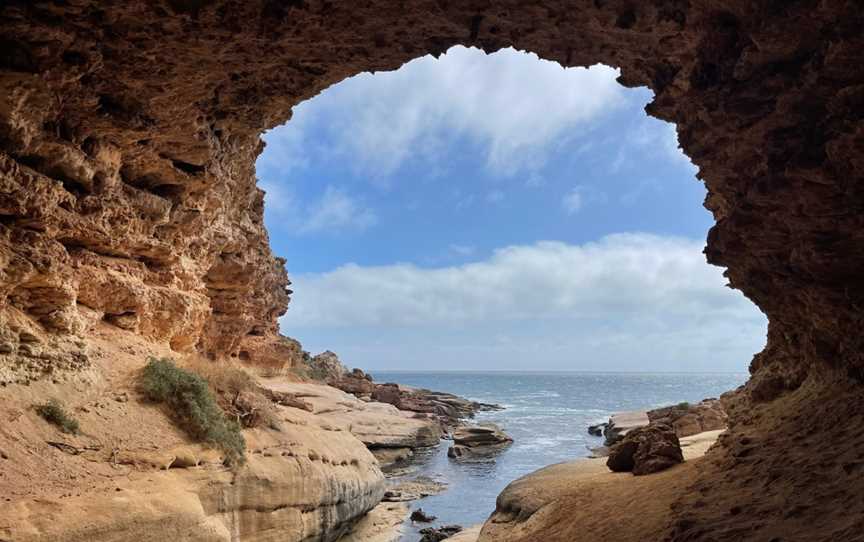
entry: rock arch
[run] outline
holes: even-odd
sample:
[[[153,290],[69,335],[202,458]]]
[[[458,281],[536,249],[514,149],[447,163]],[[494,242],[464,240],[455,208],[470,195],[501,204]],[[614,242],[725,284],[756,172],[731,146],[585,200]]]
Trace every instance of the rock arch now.
[[[282,261],[272,256],[262,222],[262,194],[255,186],[253,163],[262,148],[259,133],[288,119],[292,106],[342,79],[362,71],[395,69],[410,59],[463,43],[492,51],[510,45],[571,67],[602,62],[622,69],[621,84],[651,87],[656,95],[648,114],[677,124],[681,146],[699,167],[709,192],[705,205],[718,221],[709,234],[706,252],[709,262],[726,267],[730,284],[752,299],[770,318],[768,346],[753,359],[751,381],[732,401],[733,425],[703,478],[672,510],[665,535],[675,540],[791,538],[810,531],[825,539],[854,539],[864,522],[864,503],[852,498],[864,484],[860,397],[864,375],[862,321],[864,248],[864,61],[864,16],[852,1],[718,2],[597,0],[528,2],[513,0],[368,0],[349,2],[318,0],[173,0],[111,4],[84,0],[77,2],[7,2],[0,10],[0,250],[3,260],[0,381],[11,382],[37,378],[47,370],[86,364],[85,350],[70,356],[89,319],[102,318],[182,350],[196,349],[213,357],[241,355],[261,364],[298,355],[295,345],[276,336],[276,318],[286,309],[290,292]],[[751,505],[730,515],[737,495],[750,495]],[[36,354],[28,336],[45,332],[44,343]],[[837,502],[845,499],[847,522],[837,520]],[[806,447],[830,447],[822,458]]]

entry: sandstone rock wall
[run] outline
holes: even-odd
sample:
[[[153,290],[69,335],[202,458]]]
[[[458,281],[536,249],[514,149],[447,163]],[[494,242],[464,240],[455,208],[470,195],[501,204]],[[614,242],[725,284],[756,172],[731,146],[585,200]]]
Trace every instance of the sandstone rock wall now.
[[[260,131],[288,120],[292,105],[361,70],[395,69],[408,60],[462,43],[491,51],[511,45],[572,67],[602,62],[622,68],[622,84],[650,86],[656,96],[647,112],[677,124],[681,145],[698,166],[709,192],[705,205],[715,216],[706,251],[709,262],[727,267],[729,283],[753,300],[770,317],[768,345],[752,362],[753,378],[731,409],[725,451],[720,469],[752,461],[751,443],[763,439],[800,447],[800,432],[812,430],[804,420],[783,417],[776,404],[793,405],[800,412],[828,412],[834,418],[860,419],[860,401],[850,401],[864,381],[864,338],[862,327],[864,243],[864,121],[863,11],[852,0],[776,2],[654,0],[650,2],[596,0],[527,2],[516,0],[371,0],[363,2],[240,0],[175,0],[117,3],[77,0],[65,2],[5,2],[0,9],[0,318],[0,376],[6,383],[88,363],[83,321],[95,317],[181,350],[275,362],[295,349],[276,335],[275,321],[289,300],[283,264],[270,253],[262,223],[262,194],[254,185],[253,162],[261,150]],[[716,507],[705,508],[696,497],[684,497],[669,536],[676,540],[704,539],[728,524],[733,492]],[[785,498],[763,503],[749,527],[796,525],[813,529],[817,512],[801,503],[814,491],[790,491]],[[829,483],[788,462],[776,461],[774,473],[755,467],[748,481],[726,477],[716,488],[757,487],[782,478],[790,489]]]
[[[771,318],[768,355],[757,358],[756,368],[778,365],[781,358],[801,361],[777,370],[771,385],[794,389],[812,362],[847,368],[856,379],[862,366],[859,303],[864,293],[859,281],[861,234],[861,139],[861,14],[851,2],[748,3],[731,1],[704,4],[661,1],[637,5],[624,1],[527,3],[503,0],[481,3],[375,1],[356,5],[304,0],[299,2],[177,1],[108,5],[101,2],[6,3],[0,15],[3,28],[0,116],[5,312],[20,311],[47,331],[72,335],[79,329],[77,306],[93,307],[108,321],[184,349],[196,348],[212,355],[242,355],[244,344],[275,333],[275,318],[286,309],[288,284],[281,262],[271,255],[262,223],[262,194],[254,185],[253,161],[261,150],[260,131],[288,120],[291,106],[344,78],[364,70],[394,69],[409,59],[460,43],[492,50],[511,45],[572,67],[600,62],[622,67],[622,84],[650,86],[657,95],[648,112],[677,124],[682,145],[697,164],[710,192],[705,204],[717,218],[706,251],[710,262],[727,266],[730,283],[754,300]]]

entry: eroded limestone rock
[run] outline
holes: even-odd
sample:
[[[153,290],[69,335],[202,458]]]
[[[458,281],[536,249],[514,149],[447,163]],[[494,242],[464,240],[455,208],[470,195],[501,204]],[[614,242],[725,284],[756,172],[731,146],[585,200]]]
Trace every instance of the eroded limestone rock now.
[[[830,450],[832,471],[811,452],[834,437],[835,424],[812,425],[811,419],[858,420],[864,371],[861,270],[864,264],[862,216],[864,63],[860,61],[864,15],[856,2],[635,2],[622,0],[446,2],[374,0],[366,3],[238,1],[113,3],[84,0],[73,2],[5,2],[0,9],[0,353],[0,383],[31,381],[61,372],[84,371],[92,361],[86,349],[95,318],[181,351],[287,366],[296,352],[277,335],[276,320],[285,309],[289,293],[283,262],[271,255],[262,221],[263,194],[255,187],[253,164],[261,149],[260,133],[289,119],[292,107],[342,79],[364,71],[394,69],[412,59],[462,43],[492,51],[511,46],[572,67],[602,62],[620,68],[622,85],[650,87],[655,96],[647,113],[677,124],[678,141],[697,166],[708,191],[705,203],[715,220],[705,251],[710,263],[726,266],[728,282],[760,306],[770,320],[767,346],[751,363],[752,380],[738,396],[728,398],[730,428],[696,486],[716,491],[707,504],[698,491],[683,491],[661,538],[693,541],[723,534],[733,539],[801,537],[851,539],[861,531],[845,519],[864,516],[864,504],[850,496],[864,490],[864,469],[855,469],[855,430]],[[756,490],[773,492],[733,515],[728,512]],[[836,495],[846,506],[829,508],[813,502],[813,494]],[[41,342],[21,342],[19,329],[39,337]]]

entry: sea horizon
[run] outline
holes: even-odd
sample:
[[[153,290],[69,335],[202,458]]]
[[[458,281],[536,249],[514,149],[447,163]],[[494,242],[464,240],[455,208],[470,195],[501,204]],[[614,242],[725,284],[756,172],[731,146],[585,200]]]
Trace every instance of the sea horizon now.
[[[569,370],[522,370],[470,369],[448,369],[432,370],[416,369],[402,369],[363,369],[364,372],[374,375],[375,373],[398,374],[577,374],[600,375],[723,375],[749,375],[749,370],[735,371],[613,371]]]

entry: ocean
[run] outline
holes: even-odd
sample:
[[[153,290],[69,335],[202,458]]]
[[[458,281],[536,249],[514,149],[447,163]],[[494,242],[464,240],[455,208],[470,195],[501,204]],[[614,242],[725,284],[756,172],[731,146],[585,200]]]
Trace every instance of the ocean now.
[[[500,404],[505,410],[479,413],[475,421],[498,423],[514,440],[513,445],[489,461],[459,462],[447,458],[448,440],[436,448],[419,452],[412,461],[408,478],[423,475],[446,482],[449,488],[443,493],[412,502],[412,510],[421,507],[427,513],[438,517],[433,525],[458,524],[466,527],[483,522],[494,510],[497,495],[513,480],[547,465],[587,457],[590,448],[602,445],[602,438],[589,436],[587,425],[605,422],[614,411],[643,410],[686,401],[694,403],[708,397],[716,397],[743,384],[747,378],[747,374],[713,373],[646,373],[456,372],[371,372],[376,382],[391,382],[451,393],[477,401]],[[420,539],[417,530],[428,525],[413,526],[407,522],[404,540],[415,542]]]

